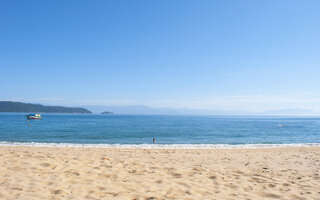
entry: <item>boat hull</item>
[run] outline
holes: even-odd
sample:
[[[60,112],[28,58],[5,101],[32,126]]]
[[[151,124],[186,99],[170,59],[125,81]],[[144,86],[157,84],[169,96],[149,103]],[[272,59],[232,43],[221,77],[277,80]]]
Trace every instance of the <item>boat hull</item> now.
[[[27,119],[43,119],[40,117],[28,117],[27,115]]]
[[[26,115],[27,119],[42,119],[41,115],[39,114],[30,114]]]

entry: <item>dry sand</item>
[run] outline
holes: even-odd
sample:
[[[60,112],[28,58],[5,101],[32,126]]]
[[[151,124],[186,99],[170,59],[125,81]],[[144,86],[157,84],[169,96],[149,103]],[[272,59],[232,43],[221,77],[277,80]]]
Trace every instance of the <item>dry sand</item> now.
[[[0,147],[0,199],[25,199],[29,200],[42,199],[238,199],[320,199],[320,147],[301,147],[261,149],[231,149],[207,150],[133,149],[63,148],[15,147]]]

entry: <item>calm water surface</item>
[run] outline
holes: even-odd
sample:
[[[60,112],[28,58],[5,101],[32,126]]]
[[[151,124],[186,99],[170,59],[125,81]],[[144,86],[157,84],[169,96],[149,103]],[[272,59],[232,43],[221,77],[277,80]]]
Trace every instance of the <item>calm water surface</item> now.
[[[27,121],[24,114],[10,113],[2,113],[0,116],[0,142],[17,142],[58,143],[99,144],[145,144],[152,143],[152,139],[156,138],[158,144],[229,144],[233,145],[240,144],[284,144],[307,143],[320,143],[320,118],[270,117],[227,117],[205,116],[149,116],[127,115],[99,115],[55,114],[43,114],[43,120],[33,120]]]

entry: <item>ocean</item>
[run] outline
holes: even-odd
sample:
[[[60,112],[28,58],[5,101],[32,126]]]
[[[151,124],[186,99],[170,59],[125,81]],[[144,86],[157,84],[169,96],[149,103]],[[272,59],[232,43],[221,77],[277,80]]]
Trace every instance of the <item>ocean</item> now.
[[[320,118],[314,117],[272,117],[234,116],[170,116],[136,115],[105,115],[83,114],[42,114],[43,119],[39,120],[27,120],[25,114],[17,113],[0,113],[0,145],[49,146],[58,146],[95,147],[166,148],[231,148],[254,147],[297,146],[320,146]],[[156,144],[153,144],[153,138],[156,138]]]

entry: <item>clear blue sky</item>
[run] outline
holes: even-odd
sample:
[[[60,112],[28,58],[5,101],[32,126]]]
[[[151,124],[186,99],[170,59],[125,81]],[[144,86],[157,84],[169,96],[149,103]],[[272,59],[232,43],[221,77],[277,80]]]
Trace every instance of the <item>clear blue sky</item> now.
[[[153,1],[78,1],[11,1],[0,1],[0,99],[63,105],[128,105],[143,104],[156,107],[177,107],[256,111],[260,110],[284,108],[307,108],[320,111],[320,1],[314,0],[302,1],[286,0],[244,1],[189,1],[185,0]]]

